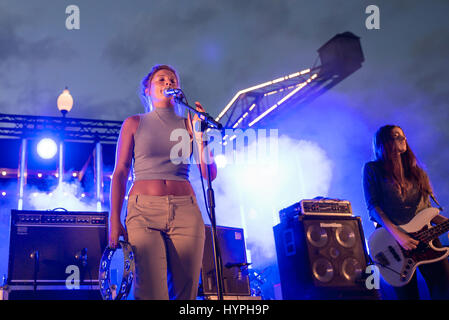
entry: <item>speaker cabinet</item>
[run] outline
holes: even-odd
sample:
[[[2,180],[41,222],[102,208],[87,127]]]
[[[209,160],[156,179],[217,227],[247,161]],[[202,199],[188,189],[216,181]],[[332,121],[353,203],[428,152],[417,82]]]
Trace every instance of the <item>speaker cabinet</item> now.
[[[360,217],[320,216],[302,216],[274,226],[274,232],[283,299],[328,299],[341,298],[345,295],[352,297],[365,291],[365,284],[362,280],[367,264],[368,259]]]
[[[236,266],[239,264],[243,264],[247,263],[245,242],[243,229],[219,226],[217,226],[218,243],[221,254],[223,270],[223,295],[241,296],[250,295],[250,284],[247,270],[247,266]],[[201,275],[201,280],[202,294],[207,295],[216,295],[217,291],[215,267],[211,229],[211,225],[206,225],[206,236]]]
[[[91,289],[98,285],[98,269],[102,254],[107,245],[107,212],[72,212],[50,211],[26,211],[12,210],[11,217],[10,242],[8,268],[8,285],[13,288],[27,289],[31,286],[34,292],[47,288],[59,290],[66,289],[67,282],[75,289]]]

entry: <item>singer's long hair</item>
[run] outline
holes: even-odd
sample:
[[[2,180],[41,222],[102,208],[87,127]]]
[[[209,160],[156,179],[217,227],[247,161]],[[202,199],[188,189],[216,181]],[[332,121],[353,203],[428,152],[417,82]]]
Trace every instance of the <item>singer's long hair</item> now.
[[[177,72],[174,68],[169,65],[161,64],[155,64],[151,69],[149,73],[141,80],[139,90],[139,96],[146,112],[150,112],[154,110],[154,107],[152,103],[151,99],[145,92],[146,89],[150,87],[153,78],[155,73],[161,70],[166,70],[170,71],[174,73],[177,79],[180,88],[180,78]],[[183,116],[185,112],[185,108],[181,106],[177,105],[175,107],[175,111],[179,116]]]
[[[394,140],[391,133],[394,128],[398,128],[402,130],[398,125],[385,125],[378,129],[373,140],[373,148],[375,160],[381,162],[385,171],[385,176],[392,180],[401,195],[405,195],[406,192],[407,182],[417,185],[423,196],[428,196],[432,194],[432,190],[428,176],[418,163],[417,159],[406,139],[406,150],[400,157],[402,163],[403,173],[401,171],[401,166],[393,155],[394,149]]]

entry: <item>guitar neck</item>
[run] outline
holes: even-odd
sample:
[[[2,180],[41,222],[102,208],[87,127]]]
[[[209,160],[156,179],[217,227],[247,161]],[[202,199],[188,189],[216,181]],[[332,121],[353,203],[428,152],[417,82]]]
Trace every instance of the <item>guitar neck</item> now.
[[[432,227],[427,230],[420,232],[419,236],[424,240],[427,242],[432,240],[435,239],[449,230],[449,220],[446,221],[433,227]]]

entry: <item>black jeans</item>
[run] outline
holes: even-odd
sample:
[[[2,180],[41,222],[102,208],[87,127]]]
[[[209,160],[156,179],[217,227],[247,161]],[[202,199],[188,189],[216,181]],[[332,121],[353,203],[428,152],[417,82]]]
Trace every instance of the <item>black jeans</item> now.
[[[425,264],[418,267],[427,285],[432,300],[449,300],[449,263],[448,259],[443,259],[443,260],[428,264]],[[398,299],[403,300],[416,300],[420,299],[419,294],[417,275],[415,273],[411,280],[407,285],[400,287],[393,287]],[[437,238],[434,242],[435,247],[441,247],[441,244]]]

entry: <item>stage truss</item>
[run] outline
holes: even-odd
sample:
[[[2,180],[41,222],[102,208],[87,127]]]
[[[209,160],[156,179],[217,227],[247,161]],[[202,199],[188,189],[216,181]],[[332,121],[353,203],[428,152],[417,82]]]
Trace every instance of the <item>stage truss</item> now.
[[[9,137],[25,139],[33,139],[38,137],[40,133],[55,133],[65,141],[80,141],[89,142],[116,143],[120,132],[122,121],[109,121],[89,119],[70,118],[58,117],[48,117],[40,116],[22,115],[0,114],[0,137]]]
[[[309,68],[241,90],[236,94],[220,113],[215,120],[220,122],[224,128],[235,129],[246,129],[258,126],[262,126],[265,120],[287,109],[306,104],[317,98],[361,67],[361,64],[364,60],[359,38],[349,32],[338,34],[321,47],[318,51],[320,55],[320,65]],[[223,140],[228,139],[232,140],[234,136],[224,135]]]
[[[22,115],[0,114],[0,138],[20,139],[21,141],[19,162],[17,170],[12,174],[11,170],[6,171],[2,171],[2,176],[6,178],[14,174],[18,180],[18,194],[17,208],[22,211],[25,195],[25,186],[27,183],[28,172],[27,163],[28,156],[27,151],[27,145],[29,140],[40,139],[45,136],[49,136],[59,141],[59,163],[56,175],[58,178],[58,184],[61,185],[65,178],[64,167],[64,142],[71,142],[94,143],[95,147],[92,158],[90,155],[85,164],[79,173],[79,179],[81,180],[84,174],[88,164],[93,157],[94,160],[95,197],[97,204],[97,211],[101,211],[105,198],[103,190],[104,183],[103,160],[102,144],[115,144],[119,136],[122,121],[112,121],[59,117],[53,117]],[[37,175],[43,175],[41,170]],[[107,176],[111,176],[108,172]]]

